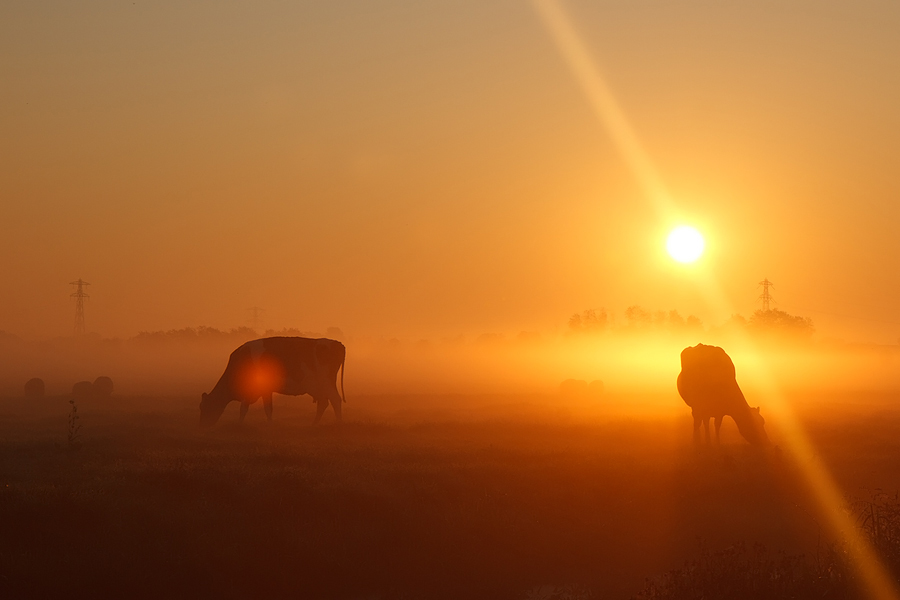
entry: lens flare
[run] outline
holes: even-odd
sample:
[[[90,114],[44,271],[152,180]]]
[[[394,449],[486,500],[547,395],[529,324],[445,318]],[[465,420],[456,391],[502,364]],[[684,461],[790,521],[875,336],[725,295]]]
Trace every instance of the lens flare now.
[[[271,357],[265,355],[254,361],[248,361],[240,367],[237,376],[237,388],[245,399],[254,401],[260,397],[281,389],[285,379],[285,369],[281,362]]]
[[[663,220],[670,218],[673,212],[673,202],[654,165],[609,87],[604,80],[567,14],[558,0],[534,0],[537,11],[562,56],[585,93],[587,99],[650,200]],[[882,600],[900,600],[896,585],[861,530],[843,509],[842,495],[826,466],[810,459],[816,455],[815,449],[771,375],[760,369],[765,395],[776,410],[787,434],[784,439],[790,455],[801,468],[807,482],[814,491],[832,531],[839,536],[847,536],[851,543],[848,547],[848,554],[870,596]],[[730,309],[730,304],[717,281],[710,279],[701,285],[711,305],[720,309]],[[703,251],[702,236],[696,233],[700,243],[695,260]]]
[[[692,227],[686,226],[681,226],[676,228],[669,234],[666,245],[669,255],[678,262],[685,263],[690,263],[696,261],[702,254],[705,247],[705,243],[703,238],[699,231]]]

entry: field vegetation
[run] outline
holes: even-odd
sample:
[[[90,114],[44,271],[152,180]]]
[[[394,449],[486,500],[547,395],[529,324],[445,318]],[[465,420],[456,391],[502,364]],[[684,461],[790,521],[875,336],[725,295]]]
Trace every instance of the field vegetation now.
[[[314,409],[308,398],[276,397],[274,422],[268,424],[257,404],[241,426],[233,404],[215,429],[199,430],[197,396],[118,396],[78,401],[78,443],[71,443],[69,396],[0,399],[0,596],[7,598],[63,597],[544,598],[708,598],[743,589],[741,597],[767,597],[758,583],[784,572],[808,598],[830,584],[831,597],[849,597],[857,585],[843,561],[841,541],[823,529],[816,504],[797,466],[776,451],[756,452],[740,439],[732,421],[725,422],[721,447],[694,447],[689,412],[674,392],[658,395],[609,393],[598,400],[565,398],[555,394],[477,395],[359,395],[345,404],[345,424],[310,427]],[[897,498],[873,490],[896,488],[900,462],[898,395],[870,392],[794,395],[790,399],[828,467],[887,561],[896,567]],[[770,422],[770,435],[776,443],[786,433]]]

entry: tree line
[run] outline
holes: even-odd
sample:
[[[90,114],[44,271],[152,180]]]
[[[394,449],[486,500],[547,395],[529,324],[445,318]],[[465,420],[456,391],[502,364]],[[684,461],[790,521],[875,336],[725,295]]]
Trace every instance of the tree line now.
[[[569,317],[567,333],[571,335],[600,334],[607,332],[627,333],[636,332],[675,332],[706,331],[705,327],[701,320],[694,315],[682,316],[677,309],[651,311],[637,305],[633,305],[624,310],[623,319],[617,319],[604,308],[596,309],[587,309]],[[741,331],[755,335],[767,335],[778,334],[810,339],[816,329],[811,318],[791,315],[779,309],[761,310],[755,311],[748,319],[739,314],[734,314],[723,324],[712,328],[730,331]]]

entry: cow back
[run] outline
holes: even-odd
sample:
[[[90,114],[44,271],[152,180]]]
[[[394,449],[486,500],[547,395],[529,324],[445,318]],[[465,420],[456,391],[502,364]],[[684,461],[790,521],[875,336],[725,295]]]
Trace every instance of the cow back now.
[[[697,346],[685,348],[681,354],[682,370],[677,379],[677,388],[680,395],[687,405],[703,413],[718,414],[723,411],[730,413],[732,404],[742,402],[743,398],[736,381],[734,363],[721,347],[699,344]]]
[[[685,348],[681,354],[682,373],[691,378],[702,378],[708,381],[734,380],[736,376],[735,367],[732,360],[721,347],[702,344],[696,346]]]

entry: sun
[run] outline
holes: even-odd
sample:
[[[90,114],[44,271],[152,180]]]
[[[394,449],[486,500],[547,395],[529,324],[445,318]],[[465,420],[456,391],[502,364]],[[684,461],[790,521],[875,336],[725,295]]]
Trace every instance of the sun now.
[[[671,231],[666,242],[666,247],[670,256],[677,261],[683,263],[691,263],[697,260],[703,254],[705,243],[703,238],[699,231],[692,227],[688,226],[680,226]]]

